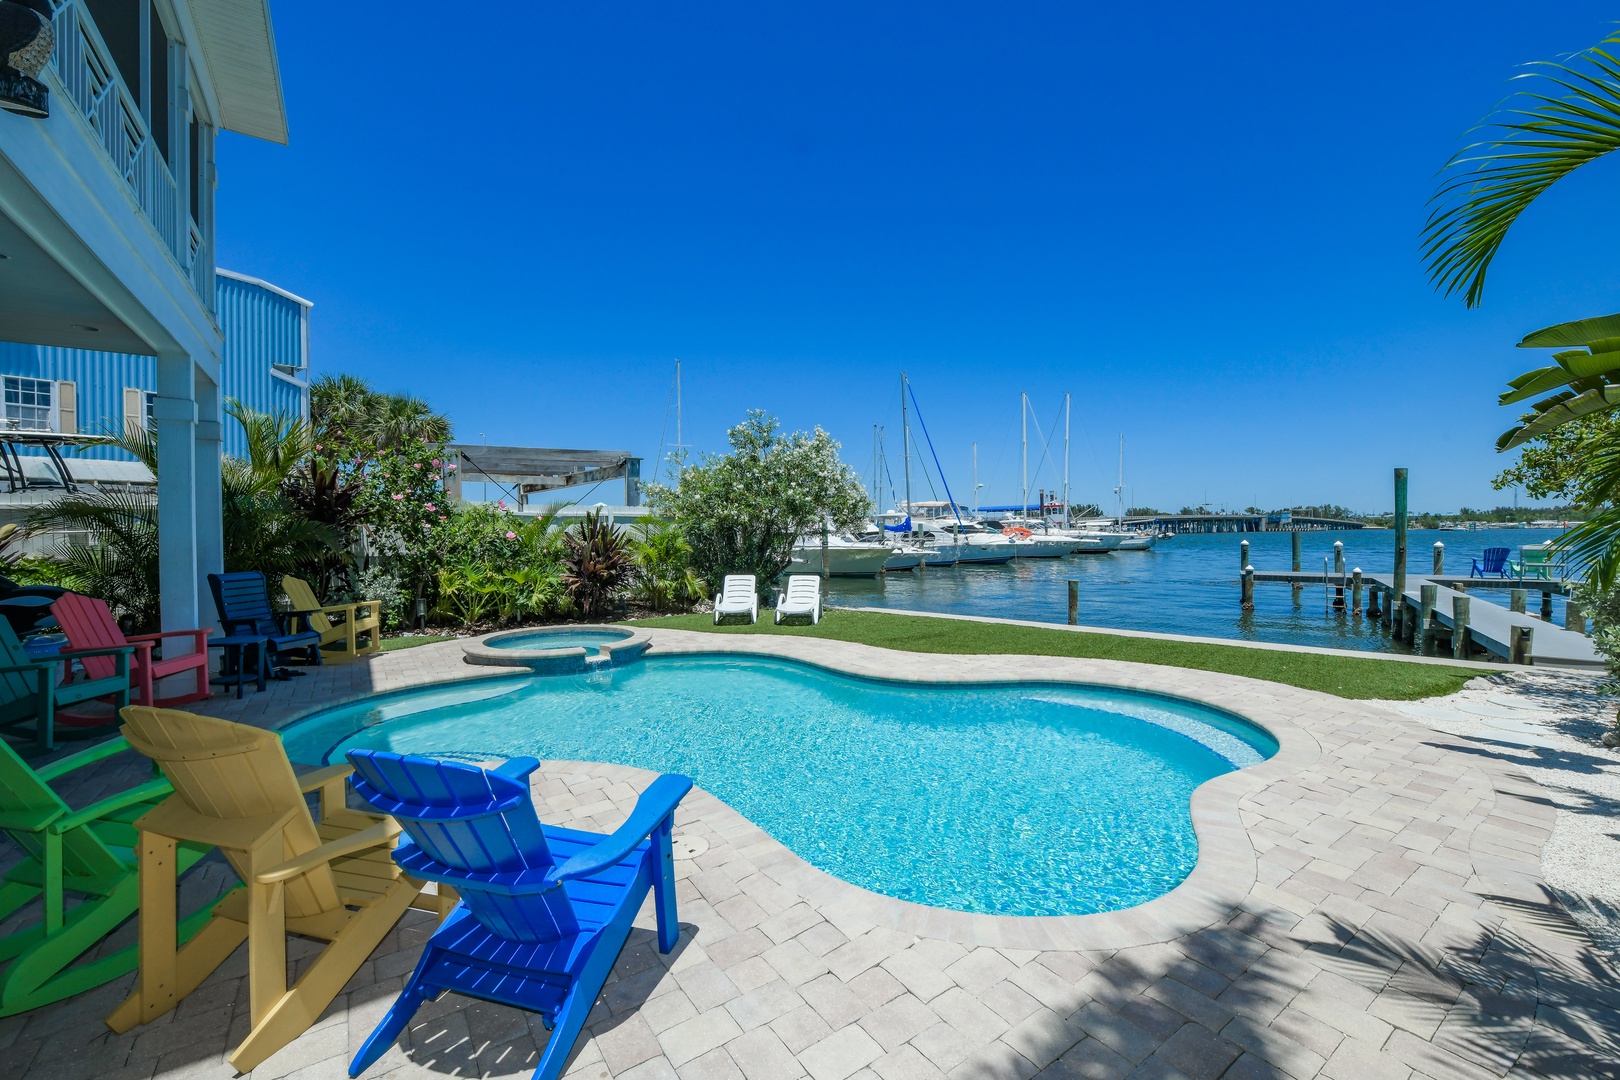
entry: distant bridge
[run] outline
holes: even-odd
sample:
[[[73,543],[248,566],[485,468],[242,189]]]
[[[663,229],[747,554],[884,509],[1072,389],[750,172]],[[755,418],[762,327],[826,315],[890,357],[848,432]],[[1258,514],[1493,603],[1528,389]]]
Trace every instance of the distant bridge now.
[[[1239,513],[1235,514],[1170,514],[1131,516],[1126,519],[1130,524],[1155,526],[1173,533],[1227,533],[1231,532],[1356,530],[1367,527],[1364,522],[1293,514],[1287,511],[1262,514]]]

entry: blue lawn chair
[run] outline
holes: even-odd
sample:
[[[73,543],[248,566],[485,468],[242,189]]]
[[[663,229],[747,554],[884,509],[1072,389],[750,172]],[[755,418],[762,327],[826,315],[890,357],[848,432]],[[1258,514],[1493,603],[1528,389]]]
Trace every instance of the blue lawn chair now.
[[[535,1080],[557,1080],[650,888],[655,896],[659,950],[669,953],[678,938],[671,833],[674,810],[693,784],[685,775],[661,775],[645,790],[625,824],[610,836],[540,825],[526,778],[540,764],[535,758],[515,758],[490,772],[467,764],[379,751],[353,750],[347,756],[356,769],[352,788],[374,807],[396,817],[411,840],[396,847],[392,857],[408,875],[452,886],[461,896],[456,908],[433,934],[403,991],[349,1066],[349,1076],[357,1077],[392,1045],[421,1005],[446,990],[537,1012],[552,1032],[534,1074]]]
[[[277,613],[272,604],[265,575],[257,572],[234,572],[208,575],[208,580],[225,636],[249,635],[266,638],[271,656],[303,649],[309,662],[321,664],[320,633],[309,625],[307,612]],[[283,625],[282,618],[292,617],[291,625]],[[295,629],[301,617],[303,630]]]
[[[1473,559],[1470,576],[1483,578],[1493,576],[1504,578],[1510,576],[1507,565],[1510,549],[1506,547],[1487,547],[1483,553],[1483,563],[1478,559]]]

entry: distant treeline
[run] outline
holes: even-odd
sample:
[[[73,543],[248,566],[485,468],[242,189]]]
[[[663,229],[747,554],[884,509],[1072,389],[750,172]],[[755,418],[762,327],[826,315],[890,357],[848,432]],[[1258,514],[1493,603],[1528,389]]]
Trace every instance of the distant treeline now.
[[[1503,506],[1492,509],[1462,508],[1455,513],[1414,512],[1409,514],[1409,525],[1419,528],[1434,528],[1443,523],[1522,523],[1539,520],[1571,521],[1581,519],[1584,513],[1576,506],[1558,505],[1554,506]],[[1285,508],[1295,516],[1360,521],[1374,525],[1393,526],[1393,512],[1373,514],[1360,513],[1335,504]],[[1175,513],[1182,515],[1243,513],[1256,515],[1284,513],[1284,509],[1267,510],[1251,506],[1236,511],[1207,505],[1185,506]],[[1163,516],[1168,512],[1152,507],[1130,507],[1127,512],[1129,516]]]

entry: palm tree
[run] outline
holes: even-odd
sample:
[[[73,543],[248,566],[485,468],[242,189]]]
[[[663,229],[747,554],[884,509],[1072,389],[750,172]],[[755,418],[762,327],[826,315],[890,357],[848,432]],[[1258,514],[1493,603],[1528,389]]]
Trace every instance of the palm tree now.
[[[358,377],[350,375],[320,377],[311,387],[311,420],[320,442],[362,441],[383,449],[396,447],[408,441],[442,442],[452,437],[449,418],[436,412],[423,400],[413,396],[379,393]]]
[[[320,562],[339,549],[339,534],[325,523],[308,520],[281,491],[296,465],[310,452],[312,435],[305,421],[257,413],[231,400],[225,409],[247,432],[248,457],[225,457],[222,466],[224,569],[263,571],[270,580]],[[84,492],[67,495],[29,515],[29,529],[83,534],[58,540],[50,556],[58,563],[62,583],[105,599],[126,624],[137,631],[156,627],[159,613],[157,498],[155,491]],[[158,461],[155,434],[147,429],[111,432],[113,444],[143,462],[156,478]]]

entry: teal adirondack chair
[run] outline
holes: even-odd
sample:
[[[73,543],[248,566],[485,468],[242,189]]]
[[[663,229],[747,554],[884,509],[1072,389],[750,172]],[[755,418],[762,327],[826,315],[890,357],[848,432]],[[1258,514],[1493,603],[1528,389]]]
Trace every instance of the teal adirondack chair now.
[[[40,916],[0,939],[0,1018],[64,999],[135,970],[139,959],[136,945],[81,963],[76,962],[136,911],[139,901],[135,820],[151,810],[173,791],[166,779],[154,779],[74,811],[48,783],[128,748],[124,738],[115,738],[34,770],[0,739],[0,828],[24,855],[0,880],[0,922],[39,900]],[[176,867],[183,872],[208,850],[198,845],[180,845]],[[180,924],[178,935],[184,941],[207,921],[211,904]]]
[[[29,657],[8,622],[0,619],[0,730],[32,724],[35,752],[47,752],[55,747],[55,715],[58,708],[109,696],[115,698],[115,710],[108,718],[109,725],[118,723],[116,710],[129,705],[131,646],[61,652],[59,656],[35,660]],[[60,668],[75,656],[110,656],[115,659],[113,675],[65,683],[60,681]]]

